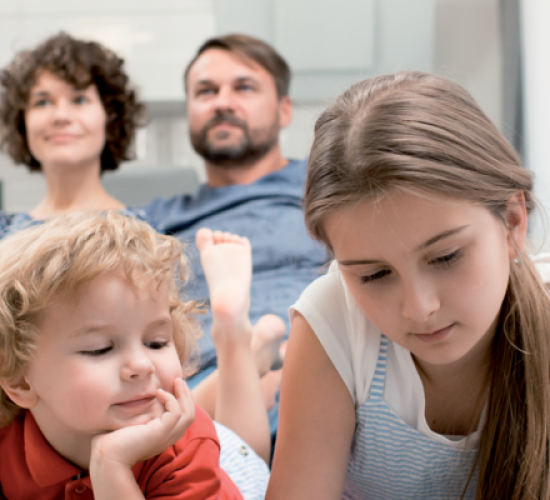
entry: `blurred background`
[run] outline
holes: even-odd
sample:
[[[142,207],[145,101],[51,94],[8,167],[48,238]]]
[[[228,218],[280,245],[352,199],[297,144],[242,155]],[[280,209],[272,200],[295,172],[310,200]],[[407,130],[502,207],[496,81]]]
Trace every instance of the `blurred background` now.
[[[357,80],[402,69],[418,69],[450,76],[472,93],[486,113],[507,136],[539,178],[538,194],[550,215],[550,158],[546,138],[550,138],[548,120],[550,105],[550,0],[85,0],[0,0],[0,67],[4,67],[18,50],[32,47],[50,35],[63,30],[77,37],[100,41],[124,57],[128,71],[148,106],[148,125],[139,132],[135,146],[137,160],[122,165],[120,174],[157,169],[192,169],[199,181],[204,179],[201,160],[194,154],[188,138],[182,79],[183,69],[204,40],[216,34],[243,32],[259,37],[274,45],[288,61],[293,71],[291,94],[295,107],[293,124],[282,134],[283,153],[289,157],[301,158],[308,154],[315,118],[336,96]],[[45,192],[43,176],[29,174],[25,167],[14,167],[8,158],[0,153],[0,179],[2,183],[2,208],[10,212],[27,210],[35,205]]]

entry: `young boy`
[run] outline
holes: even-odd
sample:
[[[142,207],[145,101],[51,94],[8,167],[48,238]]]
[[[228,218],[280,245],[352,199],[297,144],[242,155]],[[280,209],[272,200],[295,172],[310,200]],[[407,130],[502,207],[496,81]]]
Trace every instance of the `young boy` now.
[[[173,276],[178,266],[182,278],[187,270],[177,240],[157,235],[145,224],[115,213],[74,215],[57,218],[8,238],[0,246],[0,487],[6,499],[58,499],[62,498],[129,499],[157,498],[190,499],[242,499],[240,492],[219,465],[219,442],[213,425],[206,413],[195,405],[182,377],[182,367],[194,346],[198,329],[190,316],[197,311],[194,302],[182,302]]]

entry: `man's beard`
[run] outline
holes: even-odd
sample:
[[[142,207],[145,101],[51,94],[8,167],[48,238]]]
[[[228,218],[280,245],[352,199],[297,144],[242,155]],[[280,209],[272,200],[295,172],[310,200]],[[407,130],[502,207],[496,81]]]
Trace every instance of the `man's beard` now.
[[[254,164],[272,150],[277,143],[280,128],[276,119],[270,129],[258,130],[251,133],[247,123],[228,112],[218,112],[201,130],[191,133],[191,143],[196,152],[209,163],[218,166],[227,168],[249,166]],[[228,123],[241,129],[243,133],[239,142],[220,146],[216,145],[214,141],[209,140],[209,131],[217,125],[224,123]]]

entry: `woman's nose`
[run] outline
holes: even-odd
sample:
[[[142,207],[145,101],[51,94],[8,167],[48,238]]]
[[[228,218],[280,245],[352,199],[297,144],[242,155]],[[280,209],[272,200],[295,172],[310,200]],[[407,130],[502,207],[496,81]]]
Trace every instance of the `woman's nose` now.
[[[56,122],[59,121],[63,122],[64,121],[69,121],[71,116],[71,107],[69,103],[64,99],[58,99],[53,106],[53,117]]]

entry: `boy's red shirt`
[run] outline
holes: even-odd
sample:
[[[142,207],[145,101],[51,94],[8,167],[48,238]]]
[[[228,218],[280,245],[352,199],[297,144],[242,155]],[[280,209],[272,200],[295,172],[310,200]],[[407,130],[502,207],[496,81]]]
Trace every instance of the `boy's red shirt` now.
[[[136,464],[132,469],[141,490],[146,498],[184,500],[242,500],[242,496],[237,487],[220,467],[219,462],[220,445],[213,423],[203,410],[196,406],[196,419],[180,440],[160,455]],[[60,456],[46,441],[30,412],[26,411],[7,427],[0,429],[0,491],[9,500],[29,500],[94,499],[89,476]]]

